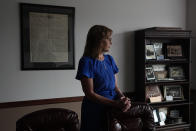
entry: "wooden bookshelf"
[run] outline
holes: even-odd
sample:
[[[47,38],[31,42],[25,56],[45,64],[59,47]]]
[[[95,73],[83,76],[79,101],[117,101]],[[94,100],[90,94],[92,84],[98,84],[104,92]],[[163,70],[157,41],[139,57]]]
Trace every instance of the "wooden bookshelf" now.
[[[155,122],[156,126],[156,130],[161,131],[178,131],[176,130],[182,131],[189,130],[191,125],[190,118],[190,97],[191,75],[191,39],[191,31],[187,30],[183,30],[177,27],[166,27],[168,28],[160,27],[153,27],[135,31],[135,63],[136,71],[135,69],[136,87],[136,100],[146,103],[152,106],[154,110],[158,116],[158,121]],[[160,90],[162,98],[161,101],[151,103],[148,96],[155,97],[154,95],[157,95],[156,88]],[[166,119],[163,125],[160,124],[161,120],[159,113],[164,112]],[[146,87],[150,88],[155,90],[147,91]],[[175,122],[179,120],[181,122]]]

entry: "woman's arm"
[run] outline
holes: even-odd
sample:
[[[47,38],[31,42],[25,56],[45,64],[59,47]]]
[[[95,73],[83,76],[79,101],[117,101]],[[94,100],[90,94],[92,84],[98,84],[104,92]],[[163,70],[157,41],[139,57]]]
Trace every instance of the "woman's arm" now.
[[[124,104],[124,107],[122,109],[123,111],[127,111],[131,106],[131,102],[129,98],[124,96],[124,95],[118,87],[117,80],[117,76],[115,73],[115,89],[120,99]]]
[[[124,97],[126,97],[124,95],[118,87],[117,80],[117,75],[115,73],[115,89],[119,98]]]
[[[98,94],[94,92],[93,87],[93,79],[91,78],[83,77],[81,80],[82,88],[85,95],[89,100],[102,104],[113,107],[121,109],[125,106],[124,105],[121,101],[111,100]]]

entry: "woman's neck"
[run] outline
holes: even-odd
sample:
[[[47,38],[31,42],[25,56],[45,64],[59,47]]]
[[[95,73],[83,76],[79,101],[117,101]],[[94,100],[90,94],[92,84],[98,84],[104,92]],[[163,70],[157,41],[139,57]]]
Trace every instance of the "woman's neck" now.
[[[97,59],[100,60],[104,60],[104,54],[99,54]]]

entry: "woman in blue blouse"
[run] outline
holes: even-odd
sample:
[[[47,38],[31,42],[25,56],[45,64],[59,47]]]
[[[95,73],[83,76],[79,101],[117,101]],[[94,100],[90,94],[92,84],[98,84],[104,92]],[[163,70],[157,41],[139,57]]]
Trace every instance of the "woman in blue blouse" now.
[[[116,108],[121,110],[124,112],[130,108],[131,104],[129,98],[125,97],[117,86],[116,73],[118,73],[118,69],[114,60],[112,56],[104,54],[104,53],[109,51],[110,47],[112,44],[111,40],[112,30],[107,27],[100,25],[96,25],[91,27],[87,35],[86,45],[85,48],[84,53],[82,57],[79,62],[78,71],[75,78],[81,81],[82,88],[85,95],[82,103],[81,116],[81,127],[80,131],[104,131],[104,127],[106,123],[105,119],[106,115],[106,110],[109,108]]]

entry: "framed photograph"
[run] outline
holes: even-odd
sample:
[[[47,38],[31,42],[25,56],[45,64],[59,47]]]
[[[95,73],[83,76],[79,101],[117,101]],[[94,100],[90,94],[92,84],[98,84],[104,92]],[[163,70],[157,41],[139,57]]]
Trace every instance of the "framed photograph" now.
[[[153,109],[153,113],[154,121],[156,123],[160,122],[159,121],[157,109]]]
[[[21,26],[21,58],[22,64],[21,66],[22,70],[47,70],[70,69],[75,69],[74,60],[74,26],[75,8],[73,7],[52,6],[48,5],[42,5],[32,4],[20,3]]]
[[[183,90],[182,86],[180,85],[167,85],[169,86],[165,86],[163,87],[164,91],[164,98],[166,98],[166,96],[172,96],[174,100],[175,99],[184,99]]]
[[[154,73],[157,81],[158,80],[165,80],[165,79],[167,76],[167,71],[156,71]]]
[[[185,78],[184,73],[184,71],[182,67],[180,66],[172,66],[174,67],[169,67],[169,77],[174,79],[175,80],[181,80]]]
[[[165,121],[167,120],[168,112],[168,108],[167,107],[163,107],[161,108],[153,109],[154,122],[157,124],[162,125],[160,126],[165,125]]]
[[[155,50],[154,49],[154,45],[146,45],[146,59],[148,60],[152,59],[156,59]]]
[[[173,124],[175,123],[176,125],[176,123],[180,124],[181,123],[185,123],[183,121],[183,117],[181,115],[180,110],[175,109],[171,109],[173,110],[170,110],[169,116],[170,120],[169,122]]]
[[[173,58],[178,57],[183,57],[182,50],[182,46],[180,45],[167,45],[167,57],[170,58],[175,57]]]
[[[155,64],[157,65],[152,65],[154,72],[154,73],[156,80],[162,80],[166,78],[167,76],[166,65],[164,64]]]
[[[156,59],[159,60],[164,60],[164,56],[162,50],[162,43],[160,42],[155,42],[153,43],[156,56]]]
[[[169,116],[173,118],[181,117],[180,116],[180,111],[175,109],[174,110],[170,110],[170,115]]]
[[[146,67],[146,79],[149,80],[155,80],[155,77],[154,72],[152,67]]]
[[[162,99],[163,99],[161,91],[159,87],[160,86],[154,85],[150,86],[146,86],[145,90],[146,88],[146,99],[150,99],[152,97],[156,97],[160,96],[162,101]]]
[[[159,110],[158,108],[159,112],[160,124],[159,122],[160,126],[166,125],[165,124],[165,122],[167,118],[167,108],[159,108]]]

